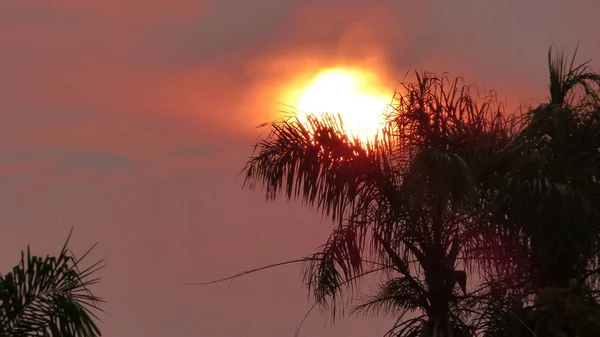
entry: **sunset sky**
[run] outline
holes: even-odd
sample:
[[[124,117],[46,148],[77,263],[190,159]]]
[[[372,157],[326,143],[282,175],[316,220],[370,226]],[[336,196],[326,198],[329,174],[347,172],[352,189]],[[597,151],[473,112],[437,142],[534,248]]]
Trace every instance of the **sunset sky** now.
[[[256,125],[280,117],[283,104],[296,105],[298,97],[314,75],[328,68],[348,67],[376,75],[378,90],[391,93],[410,68],[462,76],[484,89],[495,89],[512,110],[521,100],[536,101],[547,97],[547,52],[551,43],[570,51],[579,43],[579,61],[595,58],[591,66],[600,71],[600,2],[596,0],[414,1],[390,0],[172,0],[166,1],[85,0],[1,0],[0,11],[0,271],[7,271],[20,260],[20,251],[29,243],[36,254],[58,253],[71,227],[75,227],[70,247],[79,255],[95,242],[100,243],[91,257],[107,259],[102,281],[94,291],[107,300],[100,327],[105,337],[209,336],[214,337],[291,337],[311,303],[302,284],[300,265],[266,271],[236,280],[227,291],[227,284],[202,287],[182,285],[182,282],[201,282],[262,265],[305,256],[322,244],[330,227],[317,213],[294,202],[266,202],[262,192],[243,190],[241,171],[259,135]],[[300,337],[369,337],[382,335],[390,327],[387,321],[350,317],[330,327],[317,310],[308,318]]]

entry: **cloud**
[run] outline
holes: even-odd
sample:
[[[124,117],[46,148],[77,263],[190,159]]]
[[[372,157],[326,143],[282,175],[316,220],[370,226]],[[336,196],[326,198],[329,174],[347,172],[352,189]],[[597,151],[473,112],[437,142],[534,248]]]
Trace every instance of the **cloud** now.
[[[48,163],[49,165],[57,167],[58,171],[67,172],[98,173],[112,173],[129,171],[137,167],[138,163],[130,157],[98,152],[89,149],[67,148],[51,148],[45,149],[22,151],[14,150],[0,153],[0,165],[35,165],[39,163]]]
[[[108,154],[94,152],[83,150],[64,148],[55,149],[47,154],[52,158],[59,162],[62,167],[67,170],[102,173],[107,172],[117,172],[128,171],[136,167],[137,163],[130,157]]]
[[[59,8],[52,6],[45,2],[38,2],[35,7],[25,4],[18,4],[7,1],[0,5],[0,20],[5,24],[9,24],[18,26],[37,25],[68,25],[76,23],[82,23],[86,18],[80,13],[70,10],[66,10],[63,8]]]
[[[232,0],[220,0],[207,7],[199,20],[186,21],[166,27],[162,32],[158,32],[153,42],[157,49],[166,49],[178,52],[172,57],[177,57],[177,63],[193,62],[197,63],[213,61],[223,56],[227,57],[241,53],[260,50],[261,47],[285,37],[285,32],[280,29],[288,18],[301,6],[304,1],[296,0],[279,1],[265,0],[246,1]]]
[[[183,146],[181,147],[177,147],[170,151],[167,155],[171,157],[180,158],[205,158],[213,155],[216,151],[214,147],[208,146]]]
[[[383,77],[383,82],[393,88],[408,70],[424,70],[438,73],[449,72],[449,76],[464,76],[466,83],[475,83],[483,92],[494,88],[502,100],[506,99],[509,112],[524,100],[539,100],[547,97],[547,51],[552,44],[571,53],[576,44],[580,43],[578,60],[583,61],[596,57],[593,67],[599,69],[600,39],[594,34],[600,27],[591,13],[600,12],[600,2],[583,1],[580,6],[568,6],[561,2],[536,0],[524,2],[514,0],[503,2],[481,1],[447,1],[425,2],[375,1],[369,3],[362,1],[309,1],[274,30],[286,32],[286,36],[238,54],[240,58],[237,62],[245,64],[252,73],[250,90],[256,91],[256,95],[246,101],[257,100],[256,106],[266,106],[278,98],[278,91],[306,72],[313,72],[320,68],[347,64],[374,69]],[[247,116],[257,114],[248,107]],[[258,55],[256,49],[264,50]]]

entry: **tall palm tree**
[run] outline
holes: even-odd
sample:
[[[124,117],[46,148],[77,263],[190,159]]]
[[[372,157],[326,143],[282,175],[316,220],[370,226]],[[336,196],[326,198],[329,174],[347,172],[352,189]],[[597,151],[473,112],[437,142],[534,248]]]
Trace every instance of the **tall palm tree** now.
[[[292,117],[265,124],[270,132],[256,145],[255,154],[245,166],[246,183],[250,186],[264,185],[268,200],[282,195],[289,199],[298,199],[321,211],[336,224],[326,243],[309,259],[305,269],[305,279],[317,302],[331,309],[334,316],[344,295],[353,296],[356,283],[367,275],[381,271],[386,279],[374,295],[357,294],[365,301],[354,308],[355,312],[382,312],[398,318],[397,324],[390,330],[391,334],[405,336],[460,336],[472,334],[467,327],[469,298],[461,252],[477,238],[473,227],[481,217],[480,204],[488,201],[488,196],[479,193],[477,185],[489,171],[490,159],[494,149],[505,145],[508,139],[506,123],[501,106],[493,94],[480,97],[459,79],[453,81],[427,73],[417,76],[417,83],[404,83],[400,92],[395,95],[385,124],[379,137],[369,144],[344,133],[343,120],[333,115],[310,116],[304,125]],[[403,319],[405,312],[417,312],[414,318]]]
[[[563,55],[553,56],[551,49],[548,55],[550,81],[548,102],[531,109],[524,116],[524,126],[500,156],[507,162],[512,163],[512,167],[504,166],[503,177],[491,187],[497,192],[493,212],[495,216],[493,221],[485,222],[493,227],[484,240],[483,255],[493,260],[493,278],[511,290],[515,301],[511,311],[523,313],[524,309],[521,301],[532,297],[538,297],[549,288],[570,289],[574,282],[581,285],[590,294],[589,288],[597,278],[600,237],[600,92],[600,75],[592,71],[586,63],[574,66],[575,54],[569,62]],[[525,334],[533,332],[536,328],[532,325],[523,330]]]
[[[600,76],[589,69],[585,64],[574,66],[573,58],[570,63],[561,55],[553,59],[551,51],[549,57],[550,83],[550,101],[532,109],[526,114],[525,126],[506,150],[513,166],[507,173],[499,191],[496,214],[509,219],[501,225],[509,223],[522,235],[515,235],[525,246],[523,252],[529,256],[530,277],[538,288],[548,286],[567,287],[570,279],[578,279],[585,275],[590,263],[595,259],[600,231],[599,221],[600,199],[600,102],[599,98]]]
[[[76,259],[67,249],[69,238],[58,255],[42,257],[31,255],[28,247],[27,253],[22,252],[20,263],[10,272],[0,276],[0,336],[14,337],[21,336],[88,337],[101,336],[100,331],[94,321],[97,317],[94,312],[101,310],[98,305],[104,301],[90,292],[89,287],[99,281],[95,274],[102,266],[100,261],[83,270],[79,270],[80,263],[89,251],[81,259]]]

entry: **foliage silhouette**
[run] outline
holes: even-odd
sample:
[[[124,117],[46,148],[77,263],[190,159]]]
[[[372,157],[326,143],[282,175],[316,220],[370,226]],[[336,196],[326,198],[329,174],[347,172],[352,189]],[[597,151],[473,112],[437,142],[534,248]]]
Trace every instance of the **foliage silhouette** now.
[[[352,313],[396,317],[396,322],[386,336],[590,336],[599,334],[600,309],[597,300],[599,275],[600,199],[600,77],[584,63],[575,67],[575,54],[569,62],[562,53],[555,57],[551,49],[548,55],[550,81],[548,102],[507,115],[493,92],[482,95],[459,78],[453,79],[428,73],[415,73],[415,82],[404,82],[393,98],[380,134],[370,143],[346,134],[341,117],[334,114],[311,115],[302,123],[292,116],[261,125],[268,131],[256,145],[254,154],[245,167],[245,187],[264,187],[267,199],[285,198],[298,200],[319,211],[333,222],[334,227],[326,243],[310,257],[289,262],[304,264],[304,280],[317,305],[330,310],[333,318],[340,316],[350,300]],[[383,277],[373,294],[365,294],[359,282],[374,273]]]
[[[550,49],[548,56],[550,80],[548,102],[529,109],[523,116],[523,127],[516,137],[499,154],[499,161],[513,164],[500,166],[502,178],[489,185],[496,195],[491,211],[495,215],[492,221],[482,223],[486,239],[481,241],[480,257],[492,262],[487,264],[488,278],[495,280],[496,290],[504,293],[503,305],[498,303],[492,311],[497,313],[486,325],[498,335],[506,335],[502,330],[510,320],[528,321],[527,330],[517,326],[510,335],[516,336],[547,335],[546,323],[526,318],[524,312],[539,309],[535,302],[543,291],[560,294],[577,285],[592,306],[597,306],[593,289],[598,289],[598,247],[600,236],[600,184],[600,113],[600,75],[588,68],[587,63],[575,66],[576,51],[569,63],[562,53],[555,57]],[[498,314],[499,308],[503,308],[505,314]],[[514,316],[511,320],[504,317]]]
[[[101,336],[100,331],[94,321],[97,317],[94,312],[101,311],[99,304],[104,301],[91,293],[88,287],[100,281],[95,276],[96,272],[103,267],[101,260],[82,270],[79,269],[79,264],[94,247],[90,248],[81,259],[76,259],[67,248],[71,232],[58,256],[47,256],[43,258],[31,254],[28,246],[27,252],[21,252],[21,262],[10,272],[0,276],[0,336],[14,337],[21,336],[45,336],[86,337]]]
[[[459,330],[467,330],[466,313],[471,309],[462,306],[467,298],[466,271],[457,267],[464,247],[477,238],[471,224],[481,217],[477,206],[482,200],[477,191],[478,177],[485,173],[485,161],[493,148],[506,144],[509,123],[493,93],[481,96],[459,78],[454,80],[428,73],[416,74],[416,83],[404,82],[401,90],[395,96],[381,133],[372,143],[366,143],[345,134],[342,119],[331,114],[309,116],[307,124],[292,118],[284,119],[263,125],[271,131],[256,147],[257,153],[245,167],[246,183],[253,188],[257,182],[265,187],[267,198],[272,199],[282,195],[289,199],[299,199],[329,216],[336,226],[327,241],[305,266],[305,281],[317,302],[331,309],[334,318],[345,294],[352,293],[362,275],[373,267],[362,263],[366,259],[390,266],[384,272],[386,279],[379,292],[366,298],[353,312],[397,313],[420,311],[425,314],[391,330],[403,329],[403,335],[415,335],[424,331],[446,335]]]

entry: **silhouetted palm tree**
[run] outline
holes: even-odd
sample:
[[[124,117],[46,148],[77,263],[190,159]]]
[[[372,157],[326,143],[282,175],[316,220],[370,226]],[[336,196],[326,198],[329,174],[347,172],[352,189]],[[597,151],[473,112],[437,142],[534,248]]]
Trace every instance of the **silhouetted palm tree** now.
[[[405,83],[395,96],[386,122],[379,137],[369,144],[345,134],[342,120],[331,115],[312,116],[303,124],[293,117],[265,124],[270,133],[257,144],[257,154],[251,158],[245,169],[247,183],[253,188],[257,182],[265,187],[268,200],[279,197],[296,198],[321,211],[335,222],[335,228],[326,243],[309,260],[306,266],[306,281],[317,302],[331,308],[334,318],[343,295],[352,295],[358,281],[368,274],[382,272],[385,278],[378,292],[366,297],[362,294],[363,303],[354,308],[355,312],[372,312],[392,315],[399,320],[389,333],[402,336],[457,336],[472,335],[468,323],[472,305],[471,290],[467,287],[462,252],[478,239],[477,222],[485,218],[481,213],[482,205],[490,201],[490,194],[481,194],[479,186],[485,176],[492,175],[493,155],[497,149],[506,146],[510,136],[503,113],[493,94],[479,97],[458,79],[453,81],[426,73],[417,76],[417,83]],[[403,319],[405,312],[416,312],[416,317]]]
[[[495,317],[518,316],[521,321],[525,321],[524,310],[535,310],[535,305],[524,309],[521,301],[539,297],[539,293],[551,289],[571,289],[573,284],[579,284],[592,303],[593,292],[590,287],[597,289],[600,230],[600,104],[599,94],[600,76],[585,65],[574,66],[575,54],[570,63],[561,55],[554,57],[550,51],[548,56],[550,79],[550,101],[530,110],[524,116],[524,127],[499,157],[513,166],[504,165],[504,177],[493,184],[492,190],[497,191],[493,221],[483,223],[492,225],[493,229],[488,232],[487,239],[481,241],[483,256],[491,259],[492,279],[511,294],[504,298],[501,306],[512,311]],[[522,328],[525,323],[514,324],[526,336],[541,331],[539,325]],[[491,324],[498,335],[502,335],[506,320]],[[511,331],[509,335],[518,335]]]
[[[100,281],[94,275],[102,266],[100,261],[83,270],[78,269],[79,263],[87,254],[80,259],[75,259],[67,250],[68,239],[58,256],[48,256],[44,258],[31,255],[28,247],[27,253],[22,252],[21,261],[11,272],[0,276],[0,336],[16,336],[90,337],[102,335],[94,321],[96,317],[94,311],[102,310],[97,306],[102,300],[91,293],[88,287]]]

